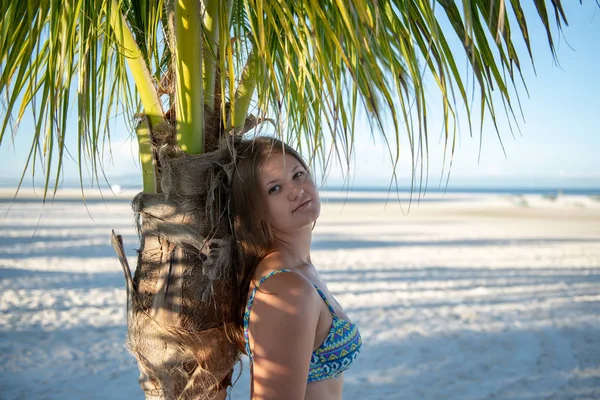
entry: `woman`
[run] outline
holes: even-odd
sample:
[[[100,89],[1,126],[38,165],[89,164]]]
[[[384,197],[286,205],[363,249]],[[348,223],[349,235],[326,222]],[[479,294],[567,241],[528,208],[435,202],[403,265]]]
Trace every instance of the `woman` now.
[[[298,153],[277,139],[262,137],[235,142],[236,167],[231,184],[231,209],[233,217],[233,230],[240,268],[238,276],[240,295],[238,302],[238,326],[244,332],[244,347],[250,359],[251,373],[251,391],[253,399],[294,399],[329,400],[342,398],[343,373],[358,355],[362,341],[356,325],[352,324],[340,306],[328,290],[311,261],[310,250],[312,231],[320,212],[320,202],[317,190],[306,164]]]

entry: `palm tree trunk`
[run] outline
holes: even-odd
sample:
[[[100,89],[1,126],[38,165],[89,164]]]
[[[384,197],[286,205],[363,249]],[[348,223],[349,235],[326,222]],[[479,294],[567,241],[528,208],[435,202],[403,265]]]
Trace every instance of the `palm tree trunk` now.
[[[226,389],[231,383],[233,366],[239,360],[240,352],[231,342],[225,332],[225,324],[232,322],[221,302],[233,298],[231,248],[232,242],[227,221],[221,221],[219,208],[211,205],[220,203],[219,189],[228,178],[219,151],[198,156],[184,156],[161,159],[163,178],[161,183],[164,193],[155,194],[139,193],[133,201],[141,243],[134,279],[128,278],[129,270],[121,242],[113,238],[113,243],[121,261],[128,284],[128,348],[137,359],[140,372],[139,383],[148,399],[226,399]]]

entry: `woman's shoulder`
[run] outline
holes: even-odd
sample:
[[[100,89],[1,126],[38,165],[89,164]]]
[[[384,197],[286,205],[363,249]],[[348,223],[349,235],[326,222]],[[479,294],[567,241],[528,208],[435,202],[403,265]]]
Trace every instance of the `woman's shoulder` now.
[[[258,273],[258,278],[266,278],[255,292],[254,306],[249,317],[247,336],[247,349],[253,363],[252,373],[255,395],[269,391],[280,394],[276,398],[304,398],[309,370],[311,355],[313,349],[320,312],[318,301],[318,294],[308,279],[296,272],[289,270],[284,271],[289,265],[273,264]]]
[[[304,307],[313,300],[315,299],[314,295],[318,295],[312,283],[303,275],[294,271],[285,258],[286,257],[276,256],[270,258],[263,263],[259,264],[255,276],[255,284],[260,287],[255,296],[259,298],[263,297],[263,301],[282,301],[289,306],[300,306]]]
[[[260,291],[284,297],[292,297],[300,293],[305,295],[313,292],[317,293],[312,283],[307,278],[292,270],[284,267],[265,270],[258,281],[259,283]]]
[[[288,338],[314,334],[321,310],[319,302],[319,295],[310,281],[298,273],[280,268],[267,273],[268,278],[262,281],[253,296],[252,312],[249,319],[260,323],[254,327],[253,336],[255,343],[268,343],[269,347],[273,347],[273,342],[279,340],[279,335],[274,337],[267,332],[287,332],[283,337]]]

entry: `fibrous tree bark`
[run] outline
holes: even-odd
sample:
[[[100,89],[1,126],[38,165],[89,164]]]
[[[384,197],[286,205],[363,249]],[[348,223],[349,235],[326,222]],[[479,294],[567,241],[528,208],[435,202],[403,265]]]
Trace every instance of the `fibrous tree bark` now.
[[[232,151],[224,140],[221,148],[203,155],[189,156],[178,150],[176,145],[164,143],[158,151],[161,169],[160,193],[153,194],[140,192],[132,202],[141,245],[135,274],[132,279],[121,241],[113,232],[113,243],[125,273],[128,295],[128,331],[127,346],[137,360],[140,371],[139,382],[148,399],[225,399],[227,386],[231,385],[233,369],[241,354],[226,331],[234,321],[228,305],[236,296],[233,243],[228,215],[227,192],[234,165]]]

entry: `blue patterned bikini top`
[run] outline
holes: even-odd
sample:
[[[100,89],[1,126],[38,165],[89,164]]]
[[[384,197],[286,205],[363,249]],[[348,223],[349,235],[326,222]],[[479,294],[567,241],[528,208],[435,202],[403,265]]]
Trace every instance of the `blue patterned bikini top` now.
[[[360,351],[362,344],[362,339],[356,325],[337,316],[332,306],[323,293],[314,283],[313,285],[326,304],[332,314],[333,320],[329,333],[324,341],[319,348],[312,353],[307,383],[336,377],[349,368],[352,363],[357,357]],[[272,276],[281,272],[293,272],[287,268],[273,271],[261,278],[258,284],[253,290],[248,301],[243,320],[246,351],[252,363],[252,354],[250,349],[249,340],[248,329],[250,314],[256,291],[263,282]]]

